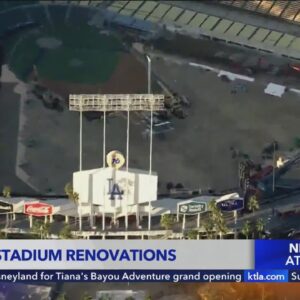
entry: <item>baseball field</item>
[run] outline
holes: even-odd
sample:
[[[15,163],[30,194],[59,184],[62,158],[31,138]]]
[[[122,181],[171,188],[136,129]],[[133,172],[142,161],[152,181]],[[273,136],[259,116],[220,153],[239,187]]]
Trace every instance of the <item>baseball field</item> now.
[[[106,32],[101,32],[98,28],[85,24],[77,25],[57,22],[53,24],[48,24],[27,30],[23,32],[13,35],[9,38],[5,44],[6,59],[11,69],[20,80],[29,81],[33,74],[37,74],[40,81],[53,90],[65,96],[71,93],[83,93],[104,92],[111,93],[118,92],[122,93],[131,92],[140,92],[145,90],[146,84],[145,82],[146,78],[144,66],[135,59],[133,55],[127,52],[119,38]]]

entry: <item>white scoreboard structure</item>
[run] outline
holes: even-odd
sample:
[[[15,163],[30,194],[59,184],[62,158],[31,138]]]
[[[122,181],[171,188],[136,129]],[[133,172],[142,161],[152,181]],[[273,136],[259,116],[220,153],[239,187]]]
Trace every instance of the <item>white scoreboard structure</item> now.
[[[96,216],[100,214],[104,217],[112,217],[115,221],[116,218],[128,215],[135,215],[138,225],[139,218],[148,213],[148,206],[144,204],[157,200],[157,194],[158,176],[153,171],[151,175],[146,171],[135,169],[117,169],[110,167],[81,171],[73,173],[73,190],[79,194],[79,216]]]
[[[80,112],[79,121],[79,171],[73,174],[73,191],[79,194],[78,201],[79,227],[82,231],[82,216],[89,216],[93,228],[94,216],[100,213],[102,214],[102,229],[105,230],[105,218],[107,214],[113,217],[115,221],[117,217],[125,216],[125,228],[127,231],[128,225],[128,216],[135,213],[138,227],[141,210],[148,211],[148,229],[151,230],[151,215],[152,209],[151,202],[157,200],[157,187],[158,181],[156,173],[152,172],[153,122],[153,112],[165,110],[163,94],[150,94],[151,87],[149,77],[148,80],[148,94],[91,94],[69,95],[69,110]],[[150,113],[150,133],[149,156],[149,171],[129,169],[129,158],[130,114],[133,111],[146,111]],[[90,170],[83,170],[82,165],[83,149],[82,144],[83,138],[83,112],[87,111],[97,111],[103,113],[103,159],[102,168]],[[126,159],[119,151],[112,151],[107,154],[107,162],[105,162],[106,148],[106,113],[120,111],[127,113],[126,147]],[[142,204],[148,202],[148,209]],[[126,161],[126,167],[122,168]]]

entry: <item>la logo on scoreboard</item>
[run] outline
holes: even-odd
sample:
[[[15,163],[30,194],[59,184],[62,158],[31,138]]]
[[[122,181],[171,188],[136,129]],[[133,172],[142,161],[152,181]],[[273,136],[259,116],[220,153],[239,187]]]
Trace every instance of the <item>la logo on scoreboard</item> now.
[[[133,181],[128,178],[126,179],[125,177],[118,180],[111,178],[108,179],[108,193],[110,196],[110,200],[122,200],[126,190],[127,190],[127,195],[130,195],[133,184],[134,184]],[[125,159],[122,153],[118,151],[114,150],[110,152],[109,152],[106,157],[106,161],[108,166],[116,170],[116,171],[123,167],[125,163]]]
[[[110,200],[115,200],[116,198],[120,200],[124,199],[123,198],[122,195],[124,194],[124,190],[122,189],[118,183],[114,182],[113,178],[109,178],[108,181],[109,186],[108,193],[110,196]]]
[[[121,200],[123,199],[123,195],[126,194],[127,194],[129,198],[135,192],[133,191],[134,185],[134,180],[128,179],[130,178],[126,179],[125,177],[122,178],[118,180],[114,180],[113,178],[108,178],[108,193],[110,196],[110,200],[117,200],[115,199]],[[127,193],[124,192],[127,190]]]

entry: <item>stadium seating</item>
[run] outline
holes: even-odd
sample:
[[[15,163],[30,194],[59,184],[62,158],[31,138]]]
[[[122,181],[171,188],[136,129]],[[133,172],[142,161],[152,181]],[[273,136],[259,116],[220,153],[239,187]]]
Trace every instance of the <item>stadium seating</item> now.
[[[233,3],[233,0],[223,0],[219,2],[226,5],[229,5]]]
[[[153,12],[156,7],[158,7],[159,3],[155,1],[145,1],[144,3],[134,15],[134,17],[135,17],[139,19],[143,19],[142,20],[147,18]]]
[[[90,4],[90,6],[94,6],[97,7],[104,4],[104,1],[100,0],[94,0],[96,1],[91,1]]]
[[[300,23],[300,12],[299,12],[294,19],[295,22]]]
[[[233,6],[238,7],[243,7],[247,2],[248,1],[242,0],[235,0],[232,4]]]
[[[79,5],[86,6],[88,6],[89,5],[91,1],[89,0],[81,0],[80,2],[79,0]]]
[[[290,3],[284,11],[281,16],[281,17],[285,19],[293,21],[300,9],[300,2],[296,1],[290,1]]]
[[[282,32],[259,27],[240,22],[235,22],[226,18],[222,18],[179,7],[170,3],[163,3],[155,1],[106,1],[100,0],[96,1],[88,0],[52,0],[47,2],[45,1],[0,1],[0,35],[11,27],[19,23],[34,22],[41,24],[48,22],[54,23],[66,22],[70,24],[86,24],[100,11],[95,8],[106,8],[102,11],[106,18],[115,21],[119,20],[119,24],[139,24],[144,22],[144,28],[153,26],[154,23],[163,23],[172,25],[178,27],[183,27],[187,30],[199,30],[202,34],[237,44],[295,58],[300,59],[299,51],[300,47],[297,37],[293,34],[289,34]],[[262,13],[294,22],[300,23],[300,1],[281,1],[259,0],[248,1],[244,0],[226,0],[214,2],[239,9]],[[22,5],[26,2],[31,4],[35,3],[45,5],[30,5],[30,8]],[[19,9],[15,8],[17,3],[23,6]],[[141,27],[140,24],[135,27]]]
[[[257,9],[256,8],[256,12],[258,12],[262,13],[267,14],[273,6],[274,5],[274,1],[264,0],[262,1],[261,1]]]
[[[126,4],[120,12],[120,14],[130,16],[134,14],[136,10],[140,7],[143,2],[144,1],[129,1],[128,4]]]
[[[256,0],[254,1],[245,1],[247,2],[245,6],[243,6],[243,9],[252,10],[250,11],[255,11],[260,3],[261,1]]]
[[[283,12],[286,7],[289,3],[289,1],[276,1],[272,7],[269,12],[270,15],[276,16],[280,16]]]
[[[225,0],[214,3],[219,3],[230,6],[238,8],[256,12],[272,16],[274,17],[278,17],[282,19],[295,22],[300,24],[300,15],[299,17],[300,9],[300,1],[284,0],[279,0],[275,1],[269,0],[253,0],[249,1],[241,0]]]
[[[129,1],[115,1],[107,8],[112,11],[117,12],[121,11],[123,8],[128,2]]]

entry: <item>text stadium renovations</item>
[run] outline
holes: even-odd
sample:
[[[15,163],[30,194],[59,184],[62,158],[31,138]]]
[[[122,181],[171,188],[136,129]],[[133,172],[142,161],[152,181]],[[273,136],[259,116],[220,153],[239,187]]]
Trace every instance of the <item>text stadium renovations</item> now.
[[[24,249],[20,250],[14,249],[0,249],[0,261],[64,261],[62,260],[71,261],[176,261],[176,249],[127,249],[117,250],[107,249],[64,249],[66,250],[59,249],[55,250],[51,249]]]

